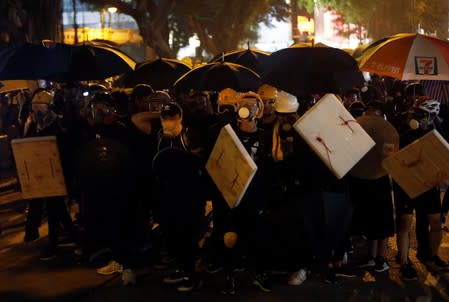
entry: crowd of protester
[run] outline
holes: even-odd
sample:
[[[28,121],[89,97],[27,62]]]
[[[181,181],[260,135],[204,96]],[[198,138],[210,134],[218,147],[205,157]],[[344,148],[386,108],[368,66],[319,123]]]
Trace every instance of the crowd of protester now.
[[[177,269],[167,275],[162,282],[175,285],[178,291],[188,291],[199,288],[207,274],[223,271],[223,295],[236,293],[236,276],[242,270],[249,271],[254,284],[266,292],[272,291],[271,271],[283,271],[288,277],[288,285],[300,286],[314,270],[320,272],[326,282],[335,283],[342,277],[356,277],[358,269],[370,269],[379,274],[389,270],[387,255],[389,238],[396,235],[401,278],[414,281],[418,275],[409,258],[410,237],[413,210],[416,214],[416,233],[418,244],[418,259],[441,268],[449,268],[448,264],[438,254],[449,203],[447,194],[440,201],[440,185],[412,200],[388,175],[372,180],[360,179],[349,174],[338,180],[294,129],[292,125],[320,99],[320,94],[297,96],[265,84],[255,92],[237,92],[230,88],[217,92],[193,91],[188,92],[154,91],[150,85],[140,84],[128,91],[112,89],[101,84],[70,83],[57,87],[40,88],[29,94],[19,92],[2,96],[0,111],[0,131],[12,138],[56,135],[69,196],[44,198],[29,201],[24,240],[30,242],[40,238],[39,228],[44,209],[48,216],[49,242],[39,258],[47,261],[55,258],[61,245],[74,242],[81,263],[88,262],[105,248],[111,251],[110,263],[96,271],[101,275],[121,274],[124,285],[136,283],[135,271],[144,263],[155,266],[173,261]],[[346,92],[338,97],[354,117],[368,116],[385,119],[397,130],[402,148],[435,128],[447,139],[449,117],[448,100],[439,100],[427,95],[425,83],[409,83],[374,77],[369,83]],[[245,148],[257,165],[257,171],[239,205],[231,209],[204,168],[222,127],[231,125]],[[366,237],[368,248],[366,259],[355,267],[348,267],[346,259],[353,250],[350,236]],[[76,220],[72,221],[66,205],[73,203],[79,204]],[[212,203],[212,212],[208,213],[206,205]]]

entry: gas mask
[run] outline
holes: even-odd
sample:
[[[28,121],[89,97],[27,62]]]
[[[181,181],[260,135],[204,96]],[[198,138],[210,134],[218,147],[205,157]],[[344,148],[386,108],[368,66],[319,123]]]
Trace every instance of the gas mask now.
[[[178,136],[181,132],[183,127],[182,126],[182,119],[179,117],[164,117],[166,118],[161,118],[161,120],[163,135],[169,137],[174,137]]]
[[[101,103],[97,103],[95,104],[91,104],[90,107],[90,117],[89,122],[92,126],[95,125],[109,125],[113,124],[116,119],[115,110],[115,109],[105,104]]]
[[[212,112],[208,96],[207,95],[199,94],[195,94],[191,96],[189,96],[183,100],[183,107],[187,115],[193,117],[203,117],[208,116]]]
[[[411,114],[408,124],[411,129],[415,130],[419,128],[423,129],[427,129],[432,125],[435,118],[435,116],[433,116],[427,112],[423,110],[419,109],[415,109]]]
[[[42,104],[34,103],[36,104],[32,104],[32,112],[34,121],[39,124],[42,124],[45,117],[48,114],[49,110],[48,105],[46,104]]]
[[[262,101],[264,101],[264,109],[263,118],[269,118],[274,115],[275,111],[274,107],[275,99],[267,99]]]
[[[277,113],[277,117],[280,124],[280,128],[281,136],[283,133],[287,133],[293,131],[293,124],[297,121],[298,117],[299,116],[295,113]]]
[[[249,121],[253,120],[258,117],[260,108],[258,103],[256,99],[254,98],[246,98],[241,101],[237,112],[240,120],[249,120]]]

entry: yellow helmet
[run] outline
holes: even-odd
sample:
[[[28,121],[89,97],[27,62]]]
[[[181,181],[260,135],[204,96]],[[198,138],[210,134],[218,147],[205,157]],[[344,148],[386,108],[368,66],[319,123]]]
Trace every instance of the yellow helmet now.
[[[257,92],[260,96],[262,100],[275,99],[276,99],[278,94],[278,90],[277,88],[267,84],[263,84],[258,88]]]
[[[219,105],[233,105],[237,103],[238,103],[238,92],[231,88],[226,88],[221,91],[220,92],[218,96],[217,103]]]
[[[261,98],[257,93],[250,91],[249,92],[243,93],[239,95],[239,108],[238,113],[240,118],[246,119],[247,118],[251,119],[258,118],[262,118],[264,109],[264,104]],[[251,106],[250,104],[251,102],[255,102],[255,106]],[[253,108],[248,108],[251,107]]]
[[[32,98],[32,104],[45,104],[49,105],[53,103],[53,98],[52,94],[48,91],[44,90],[41,90],[34,94],[34,95]]]

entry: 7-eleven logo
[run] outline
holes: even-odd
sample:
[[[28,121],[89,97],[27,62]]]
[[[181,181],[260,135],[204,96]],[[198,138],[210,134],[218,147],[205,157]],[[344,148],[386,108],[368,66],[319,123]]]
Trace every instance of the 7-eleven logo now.
[[[436,75],[438,74],[437,65],[437,61],[436,57],[415,57],[415,71],[417,75]]]

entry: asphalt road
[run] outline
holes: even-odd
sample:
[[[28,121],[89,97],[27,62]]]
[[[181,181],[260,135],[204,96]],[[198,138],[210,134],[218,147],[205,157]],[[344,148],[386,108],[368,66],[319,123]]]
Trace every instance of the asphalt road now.
[[[0,223],[5,228],[0,236],[0,302],[47,301],[79,302],[98,301],[196,301],[264,301],[268,302],[281,301],[432,301],[449,301],[449,272],[437,271],[418,262],[415,256],[416,241],[412,240],[411,258],[418,270],[419,281],[405,282],[399,278],[399,265],[395,263],[394,257],[397,252],[394,237],[390,241],[389,263],[391,268],[389,272],[377,274],[361,271],[359,277],[342,279],[340,285],[331,285],[324,282],[324,278],[315,272],[300,286],[287,286],[285,276],[278,275],[272,292],[267,294],[262,292],[252,285],[248,272],[238,275],[239,286],[236,296],[224,296],[219,293],[223,283],[222,273],[204,276],[205,282],[201,290],[185,293],[178,293],[173,287],[162,284],[161,280],[170,270],[163,271],[150,268],[142,269],[136,285],[126,287],[121,284],[120,276],[100,276],[94,270],[102,264],[100,260],[90,265],[79,265],[73,247],[62,248],[56,259],[45,262],[39,260],[40,249],[46,244],[46,224],[40,227],[41,239],[29,244],[23,243],[23,226],[25,203],[15,202],[0,206]],[[360,260],[366,249],[362,238],[355,238],[355,253],[349,259],[349,265]],[[449,259],[449,233],[445,232],[441,252],[443,259]]]

